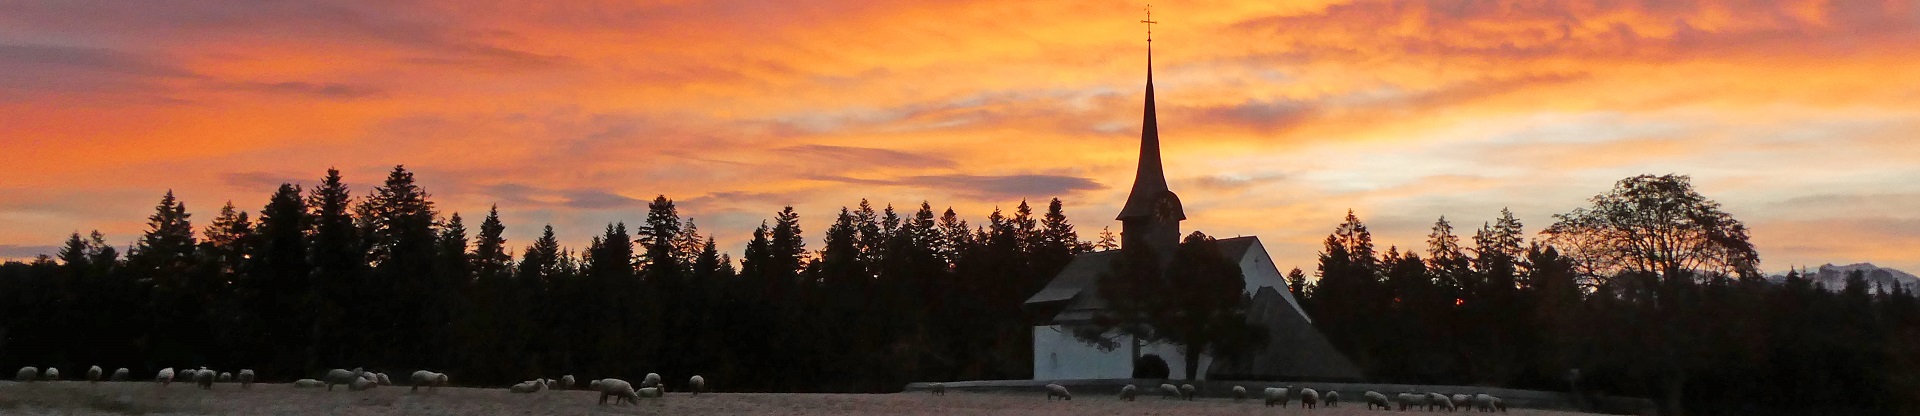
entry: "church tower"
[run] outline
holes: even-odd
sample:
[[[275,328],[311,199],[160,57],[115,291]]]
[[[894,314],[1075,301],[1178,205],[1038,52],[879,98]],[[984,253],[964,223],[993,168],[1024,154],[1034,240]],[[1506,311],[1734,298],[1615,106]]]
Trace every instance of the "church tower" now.
[[[1135,179],[1129,196],[1117,219],[1123,222],[1122,248],[1146,248],[1152,250],[1163,268],[1170,264],[1181,237],[1179,222],[1187,218],[1177,196],[1168,188],[1161,163],[1152,78],[1151,55],[1151,33],[1149,30],[1146,91],[1139,159]],[[1154,24],[1150,17],[1142,23]]]

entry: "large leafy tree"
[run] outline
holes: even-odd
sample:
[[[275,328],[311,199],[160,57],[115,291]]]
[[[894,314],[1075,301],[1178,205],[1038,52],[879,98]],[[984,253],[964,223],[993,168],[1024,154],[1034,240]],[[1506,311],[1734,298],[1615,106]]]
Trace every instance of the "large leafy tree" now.
[[[1245,277],[1238,264],[1223,253],[1215,239],[1197,231],[1184,238],[1169,269],[1162,272],[1151,250],[1124,248],[1108,273],[1099,276],[1098,293],[1110,307],[1099,313],[1090,325],[1074,330],[1077,338],[1107,350],[1119,347],[1113,334],[1121,334],[1143,342],[1167,342],[1182,347],[1186,379],[1195,379],[1200,372],[1199,363],[1202,354],[1228,357],[1240,355],[1262,345],[1266,339],[1266,329],[1248,321],[1247,311],[1251,303],[1251,295],[1245,292]]]

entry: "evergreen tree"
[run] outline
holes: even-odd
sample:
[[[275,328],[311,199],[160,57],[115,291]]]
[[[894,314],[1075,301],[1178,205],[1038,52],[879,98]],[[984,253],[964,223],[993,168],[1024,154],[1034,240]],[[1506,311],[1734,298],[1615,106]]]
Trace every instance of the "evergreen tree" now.
[[[502,279],[508,277],[512,268],[511,254],[506,250],[506,241],[503,235],[505,228],[499,216],[498,205],[490,206],[489,214],[483,221],[475,245],[472,257],[473,268],[479,280]]]

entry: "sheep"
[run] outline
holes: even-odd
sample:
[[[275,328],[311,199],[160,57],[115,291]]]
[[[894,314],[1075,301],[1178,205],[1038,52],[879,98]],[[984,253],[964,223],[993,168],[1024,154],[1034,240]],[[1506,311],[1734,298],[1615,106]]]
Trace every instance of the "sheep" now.
[[[572,375],[568,374],[561,377],[561,389],[573,389],[576,385],[576,378]]]
[[[1274,388],[1270,387],[1263,390],[1264,402],[1265,406],[1271,407],[1278,403],[1284,408],[1288,400],[1288,388]]]
[[[217,376],[216,372],[203,367],[195,372],[194,370],[192,375],[194,383],[203,389],[211,389]]]
[[[935,382],[928,385],[929,394],[939,396],[944,396],[946,393],[946,385],[943,383]],[[698,388],[704,388],[704,379],[702,379]]]
[[[60,374],[58,369],[53,367],[48,367],[44,373],[44,378],[48,381],[60,381]]]
[[[1435,392],[1428,392],[1429,410],[1440,409],[1450,412],[1457,411],[1455,405],[1451,400],[1449,396]]]
[[[349,391],[363,391],[375,388],[381,385],[377,380],[372,380],[364,378],[358,378],[349,383],[348,384]]]
[[[706,382],[703,376],[695,375],[689,378],[689,387],[690,393],[694,396],[696,396],[706,389]],[[941,385],[942,394],[944,392],[944,385]]]
[[[412,385],[410,392],[417,392],[422,385],[429,387],[429,391],[433,393],[437,388],[445,385],[447,381],[447,377],[444,373],[439,373],[426,370],[419,370],[412,373],[410,377]]]
[[[89,383],[95,383],[99,382],[104,372],[102,368],[96,365],[89,368],[86,374],[87,379]]]
[[[1170,399],[1180,397],[1180,392],[1178,387],[1171,384],[1162,383],[1160,386],[1161,393],[1163,398]]]
[[[1050,401],[1056,397],[1062,398],[1064,400],[1071,400],[1072,396],[1066,387],[1056,384],[1048,384],[1044,386],[1047,391],[1047,399]]]
[[[1494,411],[1505,412],[1508,410],[1501,399],[1497,397],[1483,393],[1474,395],[1474,409],[1484,412],[1490,412]]]
[[[1245,387],[1237,385],[1232,388],[1233,399],[1236,403],[1246,398],[1248,393]]]
[[[665,388],[658,386],[654,387],[650,387],[638,389],[636,391],[636,395],[643,398],[664,398]]]
[[[242,369],[236,377],[237,380],[241,385],[243,389],[249,389],[255,378],[255,372],[250,369]]]
[[[1194,399],[1195,395],[1197,389],[1191,384],[1183,384],[1180,387],[1179,386],[1182,398],[1190,401]]]
[[[1328,407],[1338,407],[1339,403],[1339,396],[1337,391],[1332,391],[1330,390],[1324,394],[1323,403]]]
[[[325,386],[331,386],[327,383],[316,379],[301,379],[292,383],[293,387],[298,388],[317,388]]]
[[[220,372],[217,379],[218,382],[231,382],[233,379],[233,374],[230,372]]]
[[[556,379],[549,379],[543,378],[539,379],[545,386],[546,390],[559,390],[561,387],[559,381]]]
[[[661,376],[656,373],[647,373],[645,376],[640,386],[641,388],[661,386],[662,380]]]
[[[1410,407],[1418,408],[1425,407],[1430,409],[1427,403],[1427,396],[1422,394],[1408,392],[1399,394],[1400,406],[1400,410],[1404,411]]]
[[[600,390],[601,380],[592,380],[589,384],[589,390],[598,391]]]
[[[119,368],[110,376],[109,381],[120,382],[128,380],[130,377],[130,370],[126,368]]]
[[[1317,408],[1320,401],[1320,396],[1318,392],[1311,388],[1302,388],[1301,391],[1302,404],[1304,408],[1312,409]]]
[[[1454,405],[1462,410],[1469,410],[1472,406],[1471,400],[1472,396],[1467,394],[1455,394],[1451,396],[1451,401]]]
[[[591,387],[601,393],[599,404],[604,406],[608,397],[615,397],[615,405],[624,400],[637,405],[638,395],[631,383],[619,379],[607,378],[609,379],[596,380],[590,383]]]
[[[1120,395],[1120,399],[1124,401],[1135,401],[1138,391],[1137,387],[1131,384],[1127,384],[1121,388]]]
[[[1380,409],[1390,410],[1392,408],[1391,403],[1385,395],[1376,391],[1366,391],[1363,395],[1369,410],[1374,410],[1376,405]]]
[[[176,373],[174,369],[170,367],[164,368],[157,373],[155,381],[163,384],[163,387],[170,385],[174,378]]]
[[[362,380],[367,373],[361,368],[356,368],[350,371],[342,369],[333,369],[329,371],[323,379],[325,381],[328,391],[333,391],[333,386],[339,384],[346,384],[350,387],[353,382],[357,380]]]
[[[374,373],[375,379],[378,385],[387,386],[392,386],[391,380],[386,373],[380,372],[382,373]]]
[[[39,371],[36,367],[28,366],[20,369],[17,373],[15,380],[17,382],[30,382],[37,381],[40,375]]]

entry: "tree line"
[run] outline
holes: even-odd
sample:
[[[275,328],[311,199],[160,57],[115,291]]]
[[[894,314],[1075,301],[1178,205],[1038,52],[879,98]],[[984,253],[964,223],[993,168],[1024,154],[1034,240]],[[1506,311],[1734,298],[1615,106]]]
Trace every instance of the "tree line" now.
[[[1912,414],[1920,409],[1920,335],[1920,305],[1910,287],[1870,287],[1863,273],[1850,274],[1842,288],[1823,288],[1795,270],[1781,283],[1771,283],[1756,270],[1759,260],[1743,225],[1693,189],[1685,175],[1646,175],[1623,179],[1612,191],[1594,197],[1591,206],[1560,215],[1532,241],[1509,210],[1464,238],[1444,216],[1435,222],[1424,246],[1377,248],[1366,225],[1352,213],[1326,238],[1313,282],[1299,268],[1288,273],[1291,288],[1321,330],[1373,380],[1400,383],[1505,386],[1576,392],[1586,396],[1617,395],[1655,398],[1664,414]]]
[[[1082,241],[1056,198],[1040,213],[1022,201],[1011,214],[995,209],[979,227],[924,202],[911,213],[867,203],[841,209],[814,250],[793,207],[783,208],[754,232],[737,262],[662,195],[649,203],[643,223],[611,223],[581,251],[562,246],[550,225],[515,255],[496,207],[472,230],[459,212],[443,215],[405,167],[395,167],[380,186],[357,197],[334,169],[311,188],[282,183],[256,216],[229,203],[198,230],[185,204],[168,192],[148,219],[148,230],[122,254],[99,233],[74,234],[56,255],[0,265],[0,366],[125,367],[148,373],[164,367],[254,368],[264,380],[291,380],[332,368],[361,366],[389,371],[427,368],[452,374],[460,384],[499,385],[537,377],[701,374],[726,391],[896,391],[909,380],[1024,379],[1031,377],[1031,326],[1020,305],[1079,252],[1114,245],[1110,233],[1098,244]]]

